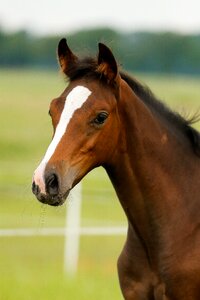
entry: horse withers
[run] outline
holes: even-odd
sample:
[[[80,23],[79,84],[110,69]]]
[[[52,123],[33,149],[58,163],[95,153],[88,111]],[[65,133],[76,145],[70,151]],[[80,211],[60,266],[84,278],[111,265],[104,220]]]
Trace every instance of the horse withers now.
[[[91,170],[99,166],[104,167],[115,189],[128,220],[128,230],[126,242],[118,261],[118,269],[120,285],[125,300],[140,300],[149,299],[162,300],[200,300],[200,158],[200,134],[190,126],[190,122],[167,108],[145,87],[135,79],[120,71],[111,50],[103,44],[99,44],[99,50],[97,59],[93,58],[80,59],[69,48],[65,39],[61,39],[58,48],[58,58],[63,72],[70,79],[67,87],[62,94],[51,102],[49,112],[53,122],[54,135],[45,155],[40,164],[34,173],[32,187],[33,192],[41,203],[57,206],[63,204],[71,189]]]

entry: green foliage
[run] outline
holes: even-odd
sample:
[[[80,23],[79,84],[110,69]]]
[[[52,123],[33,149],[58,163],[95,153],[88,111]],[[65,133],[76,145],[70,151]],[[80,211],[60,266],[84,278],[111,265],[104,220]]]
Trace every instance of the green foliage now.
[[[120,32],[107,28],[95,28],[97,29],[84,30],[71,34],[66,35],[72,49],[79,55],[87,55],[96,54],[98,42],[103,42],[112,48],[120,63],[126,69],[134,71],[151,72],[176,73],[195,74],[200,74],[200,35],[184,35],[176,33],[164,32],[160,33],[146,32],[134,32],[132,33]],[[55,68],[57,64],[56,59],[56,50],[58,42],[61,37],[56,36],[36,37],[24,31],[10,34],[0,31],[0,66],[9,67],[18,67],[33,66],[39,68]]]

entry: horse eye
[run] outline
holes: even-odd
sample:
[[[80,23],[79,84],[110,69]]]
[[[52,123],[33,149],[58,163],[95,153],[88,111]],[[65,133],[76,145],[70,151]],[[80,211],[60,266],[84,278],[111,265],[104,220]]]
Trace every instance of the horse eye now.
[[[100,112],[94,120],[94,123],[97,125],[102,125],[106,120],[108,116],[108,113],[106,112]]]

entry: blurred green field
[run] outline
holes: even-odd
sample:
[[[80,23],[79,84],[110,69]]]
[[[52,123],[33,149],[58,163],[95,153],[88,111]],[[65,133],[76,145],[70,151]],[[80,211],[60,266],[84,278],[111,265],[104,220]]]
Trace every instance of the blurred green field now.
[[[35,228],[39,230],[45,227],[64,227],[67,204],[58,208],[43,206],[35,199],[31,192],[31,183],[32,173],[42,157],[51,139],[52,132],[51,123],[48,113],[48,107],[51,99],[58,96],[65,87],[65,83],[61,75],[56,72],[25,70],[0,70],[0,120],[1,124],[0,135],[0,228]],[[0,237],[0,300],[40,300],[87,299],[104,300],[113,299],[118,300],[122,299],[118,283],[116,268],[116,262],[126,237],[81,237],[80,256],[78,272],[76,278],[71,279],[63,274],[63,261],[64,237],[37,237]],[[102,169],[97,169],[89,174],[83,181],[82,226],[95,226],[126,225],[126,220],[110,183]],[[152,91],[172,107],[180,111],[193,113],[200,105],[200,78],[167,76],[161,75],[147,76],[139,75],[138,77],[150,87]],[[196,128],[200,128],[199,124],[195,124]]]

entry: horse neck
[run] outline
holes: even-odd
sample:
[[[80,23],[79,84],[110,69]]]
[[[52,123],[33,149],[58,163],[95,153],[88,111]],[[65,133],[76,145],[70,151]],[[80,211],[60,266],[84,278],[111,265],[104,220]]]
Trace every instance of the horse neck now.
[[[191,156],[186,152],[187,147],[182,147],[174,135],[151,111],[133,92],[124,82],[121,89],[121,98],[119,101],[119,113],[121,122],[120,137],[119,145],[117,149],[112,161],[107,165],[106,169],[130,223],[136,228],[142,238],[149,245],[153,247],[158,247],[158,243],[162,244],[164,240],[168,239],[177,241],[177,237],[186,235],[194,229],[196,223],[199,219],[198,212],[196,208],[197,200],[189,201],[192,195],[196,195],[192,188],[188,190],[187,186],[191,187],[195,185],[193,174],[197,172],[196,161],[188,158]],[[200,180],[200,174],[198,174],[198,180]],[[184,220],[184,222],[177,220]]]

